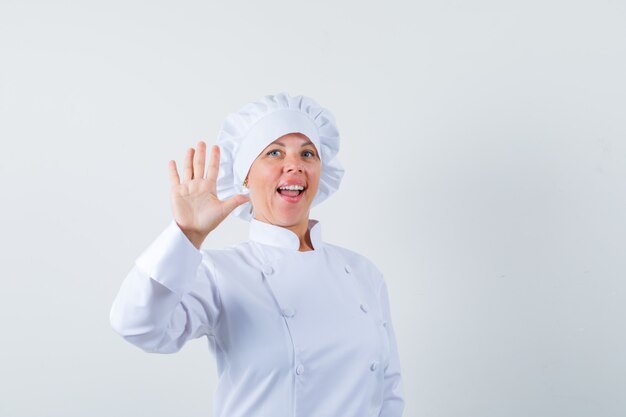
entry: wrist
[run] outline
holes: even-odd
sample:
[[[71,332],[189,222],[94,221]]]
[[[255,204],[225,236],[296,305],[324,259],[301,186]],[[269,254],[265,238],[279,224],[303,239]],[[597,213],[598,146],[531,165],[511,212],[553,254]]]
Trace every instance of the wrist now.
[[[207,235],[200,232],[191,231],[187,230],[181,228],[181,229],[183,233],[194,246],[199,250],[201,246]]]

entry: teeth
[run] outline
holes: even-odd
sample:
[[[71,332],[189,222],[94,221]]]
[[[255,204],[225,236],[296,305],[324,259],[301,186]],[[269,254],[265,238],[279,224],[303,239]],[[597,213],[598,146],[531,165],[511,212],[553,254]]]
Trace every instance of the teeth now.
[[[284,190],[300,190],[300,191],[304,190],[304,187],[299,185],[292,185],[288,186],[283,186],[279,187],[279,189]]]

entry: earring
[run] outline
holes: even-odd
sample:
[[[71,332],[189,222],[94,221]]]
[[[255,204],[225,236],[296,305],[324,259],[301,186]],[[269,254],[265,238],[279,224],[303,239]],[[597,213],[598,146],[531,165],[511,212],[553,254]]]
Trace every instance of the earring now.
[[[247,176],[243,183],[243,186],[246,188],[248,188],[248,179]]]

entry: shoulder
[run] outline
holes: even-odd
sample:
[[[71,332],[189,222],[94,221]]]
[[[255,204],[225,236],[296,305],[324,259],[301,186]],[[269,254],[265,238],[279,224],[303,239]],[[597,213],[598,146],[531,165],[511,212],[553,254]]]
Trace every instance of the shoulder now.
[[[324,241],[324,245],[329,252],[336,255],[341,256],[347,260],[360,264],[376,271],[380,272],[376,264],[368,258],[360,253],[350,249],[337,245],[325,242]]]
[[[245,241],[217,249],[211,249],[203,248],[201,252],[205,261],[214,265],[225,263],[223,262],[229,263],[233,261],[239,262],[250,257],[252,249],[249,241]]]
[[[371,280],[373,285],[378,286],[384,279],[381,271],[374,262],[362,254],[350,249],[337,245],[324,242],[325,247],[331,256],[338,258],[344,261],[350,270],[350,272],[366,276]]]
[[[202,253],[203,263],[205,267],[216,282],[218,286],[225,288],[234,282],[245,281],[252,279],[258,276],[262,263],[258,255],[253,252],[254,250],[249,244],[244,242],[217,249],[210,249],[202,248]]]

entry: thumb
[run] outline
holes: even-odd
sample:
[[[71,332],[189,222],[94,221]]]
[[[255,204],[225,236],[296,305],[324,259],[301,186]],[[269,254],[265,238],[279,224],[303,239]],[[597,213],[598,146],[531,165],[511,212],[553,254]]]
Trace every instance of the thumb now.
[[[224,211],[226,215],[230,214],[235,208],[249,201],[250,201],[250,196],[243,194],[240,194],[233,196],[223,202],[224,206]]]

